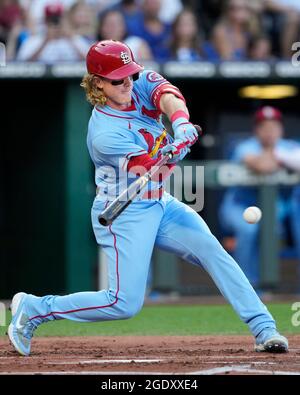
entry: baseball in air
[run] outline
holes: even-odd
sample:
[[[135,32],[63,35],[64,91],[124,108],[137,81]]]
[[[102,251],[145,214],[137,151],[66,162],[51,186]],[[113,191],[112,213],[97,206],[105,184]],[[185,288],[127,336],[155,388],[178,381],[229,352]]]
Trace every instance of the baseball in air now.
[[[259,208],[255,206],[251,206],[244,210],[243,215],[244,220],[249,223],[252,224],[259,222],[262,216],[262,212]]]

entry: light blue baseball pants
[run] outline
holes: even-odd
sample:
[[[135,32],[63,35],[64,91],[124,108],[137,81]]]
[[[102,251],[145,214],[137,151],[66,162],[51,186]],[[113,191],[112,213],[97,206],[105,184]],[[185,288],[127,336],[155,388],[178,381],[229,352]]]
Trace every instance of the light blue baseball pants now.
[[[95,200],[92,210],[92,220],[94,231],[97,241],[103,248],[108,258],[109,264],[109,289],[96,292],[83,292],[62,296],[30,297],[27,308],[31,319],[37,324],[50,320],[67,318],[74,321],[91,322],[108,320],[127,319],[139,312],[143,305],[149,266],[154,245],[165,250],[173,252],[187,261],[203,267],[208,272],[223,295],[230,303],[238,315],[248,326],[253,335],[257,336],[265,327],[275,328],[275,321],[255,292],[236,262],[223,248],[200,216],[186,205],[165,192],[161,201],[145,200],[134,202],[108,227],[100,226],[97,217],[104,207],[104,202]]]

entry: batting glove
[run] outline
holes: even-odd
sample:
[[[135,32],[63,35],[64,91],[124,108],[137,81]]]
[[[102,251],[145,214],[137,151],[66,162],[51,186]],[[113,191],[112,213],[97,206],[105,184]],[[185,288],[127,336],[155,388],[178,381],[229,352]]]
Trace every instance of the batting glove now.
[[[181,140],[189,146],[193,145],[197,140],[198,138],[198,134],[197,130],[193,124],[189,122],[185,119],[185,118],[181,117],[175,120],[172,124],[172,128],[174,132],[174,139],[176,140],[180,139]]]
[[[184,158],[190,151],[190,149],[188,145],[180,140],[176,140],[171,144],[167,145],[161,149],[161,154],[164,155],[169,154],[167,153],[172,152],[173,156],[168,162],[169,163],[176,163]]]

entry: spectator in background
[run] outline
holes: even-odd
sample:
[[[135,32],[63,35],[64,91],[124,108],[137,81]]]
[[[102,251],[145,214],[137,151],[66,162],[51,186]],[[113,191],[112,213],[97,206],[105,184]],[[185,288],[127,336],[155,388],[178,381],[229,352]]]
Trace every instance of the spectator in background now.
[[[95,15],[91,6],[87,4],[84,0],[81,0],[74,3],[67,12],[70,27],[75,35],[78,35],[84,38],[91,44],[95,41],[95,37],[94,32],[96,23],[96,19]]]
[[[27,11],[30,16],[32,23],[34,27],[33,33],[39,33],[44,32],[46,28],[45,24],[44,11],[46,6],[50,6],[59,5],[67,12],[74,4],[78,2],[77,0],[19,0],[22,7]],[[89,6],[92,10],[94,17],[100,12],[109,7],[120,2],[120,0],[82,0],[81,2]]]
[[[155,60],[162,62],[169,58],[169,44],[171,33],[171,29],[170,25],[164,23],[160,20],[159,15],[161,8],[161,0],[142,0],[142,17],[135,26],[128,31],[128,35],[138,36],[144,39],[148,44],[153,54]]]
[[[109,8],[108,10],[115,10],[119,11],[123,15],[125,22],[126,26],[126,30],[130,32],[134,30],[136,25],[140,23],[140,21],[143,17],[143,14],[140,5],[136,3],[138,2],[135,0],[123,0],[118,4]]]
[[[0,41],[6,44],[6,60],[11,61],[15,59],[16,54],[22,43],[30,34],[32,29],[32,25],[31,20],[26,9],[24,9],[19,5],[17,1],[13,0],[0,0],[0,37]]]
[[[224,7],[224,0],[205,0],[197,1],[199,0],[188,1],[190,7],[194,10],[197,16],[204,31],[206,39],[210,37],[214,26],[216,22],[220,19],[221,13]]]
[[[183,8],[182,1],[180,0],[161,0],[161,7],[159,13],[159,19],[164,23],[168,24],[172,24],[175,20],[178,15],[182,10]]]
[[[259,35],[257,36],[252,36],[248,43],[247,54],[247,56],[246,54],[248,60],[259,61],[269,61],[275,58],[272,55],[272,44],[268,36],[264,35]]]
[[[272,13],[271,17],[273,25],[273,33],[278,37],[280,54],[279,55],[283,58],[290,59],[293,53],[291,49],[293,42],[299,41],[300,23],[300,0],[264,0],[265,10]]]
[[[179,13],[172,26],[172,37],[170,45],[171,55],[171,59],[173,60],[189,62],[201,60],[202,58],[201,45],[202,43],[201,36],[195,14],[189,9],[185,9]]]
[[[248,44],[251,37],[254,33],[258,33],[259,29],[259,24],[255,14],[252,9],[249,8],[249,3],[245,0],[229,0],[226,5],[220,20],[213,29],[211,41],[212,44],[211,51],[215,50],[220,60],[245,60]]]
[[[85,0],[85,2],[91,6],[93,8],[95,15],[98,15],[103,12],[111,8],[112,7],[116,6],[122,2],[122,0]]]
[[[131,29],[135,29],[135,26],[143,16],[141,5],[143,0],[121,0],[119,3],[109,8],[117,9],[122,12],[126,22],[127,29],[131,32]],[[158,16],[161,22],[169,24],[173,23],[176,17],[182,9],[182,4],[181,0],[160,0],[161,5],[159,11]]]
[[[24,9],[26,9],[32,21],[33,30],[32,31],[34,34],[44,32],[46,28],[45,25],[44,11],[46,6],[50,5],[52,6],[56,5],[60,5],[65,11],[77,0],[18,0]]]
[[[8,62],[16,60],[15,59],[18,51],[24,41],[30,36],[31,32],[30,19],[24,9],[23,19],[15,23],[9,34],[6,45],[6,57]]]
[[[136,36],[128,36],[126,31],[126,27],[124,18],[121,12],[117,10],[111,9],[101,14],[97,30],[97,41],[106,40],[111,40],[111,39],[124,42],[130,47],[133,52],[135,58],[140,61],[146,61],[153,60],[153,56],[150,48],[146,41],[140,37]]]
[[[84,60],[89,47],[87,40],[80,36],[74,34],[66,22],[62,6],[58,5],[48,5],[45,9],[45,14],[46,32],[31,36],[23,43],[17,55],[17,60],[22,61],[37,61],[49,64],[60,62]]]
[[[12,30],[15,24],[19,24],[23,17],[23,11],[18,2],[18,0],[0,0],[0,42],[6,44],[11,30]]]
[[[237,145],[233,154],[232,160],[245,165],[252,171],[258,174],[271,174],[283,168],[292,168],[291,163],[284,162],[283,156],[288,157],[290,152],[296,150],[298,153],[300,149],[300,143],[292,140],[283,139],[283,132],[282,115],[280,111],[272,107],[266,106],[258,110],[255,115],[254,136]],[[220,221],[225,228],[236,236],[236,246],[234,255],[241,268],[244,272],[254,287],[259,287],[259,262],[258,239],[259,223],[253,224],[246,223],[243,218],[243,212],[248,206],[258,206],[257,188],[251,187],[235,187],[229,189],[225,194],[224,199],[220,208]],[[282,232],[282,226],[284,222],[288,217],[293,220],[297,219],[297,223],[299,222],[300,214],[300,203],[295,204],[296,196],[293,195],[292,199],[281,194],[278,198],[277,209],[278,230]],[[300,234],[299,223],[294,227],[293,238],[299,252],[300,250]]]

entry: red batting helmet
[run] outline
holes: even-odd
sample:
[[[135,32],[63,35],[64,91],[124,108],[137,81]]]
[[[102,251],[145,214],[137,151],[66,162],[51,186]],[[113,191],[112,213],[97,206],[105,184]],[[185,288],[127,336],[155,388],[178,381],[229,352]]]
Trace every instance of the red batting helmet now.
[[[276,120],[282,122],[282,115],[281,111],[274,107],[268,106],[264,106],[256,111],[255,116],[255,123],[260,123],[261,121],[268,120]]]
[[[86,57],[86,61],[87,69],[89,73],[115,80],[121,79],[137,73],[143,70],[142,66],[135,62],[134,57],[131,50],[128,46],[121,42],[113,40],[103,40],[91,46]]]

